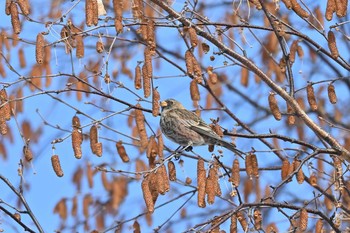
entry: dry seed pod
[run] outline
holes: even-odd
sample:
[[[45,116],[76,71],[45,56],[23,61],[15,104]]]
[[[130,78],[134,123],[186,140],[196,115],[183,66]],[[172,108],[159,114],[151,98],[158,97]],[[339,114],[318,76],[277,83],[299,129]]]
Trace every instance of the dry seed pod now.
[[[335,92],[335,88],[333,84],[329,84],[328,87],[328,96],[331,103],[334,104],[337,102],[337,96]]]
[[[229,179],[229,180],[232,184],[234,187],[238,187],[240,182],[240,169],[239,160],[237,159],[236,158],[233,162],[231,176]]]
[[[247,68],[243,67],[242,66],[241,73],[241,85],[245,87],[247,87],[249,83],[249,70]]]
[[[134,107],[136,107],[135,112],[135,120],[138,131],[140,136],[140,140],[141,150],[143,150],[147,148],[148,143],[148,139],[146,130],[145,125],[145,118],[143,112],[140,108],[141,108],[141,105],[139,103]]]
[[[157,89],[158,88],[153,88],[152,95],[152,115],[156,117],[159,115],[160,106],[159,102],[160,98],[160,95]]]
[[[349,0],[337,0],[336,2],[335,0],[336,8],[336,14],[339,18],[344,17],[347,15],[348,1]]]
[[[308,84],[307,87],[307,96],[308,102],[310,106],[310,108],[314,111],[318,110],[317,109],[317,105],[316,98],[314,93],[314,89],[312,85],[313,84]]]
[[[199,207],[204,208],[206,205],[205,199],[206,187],[206,171],[204,165],[204,160],[201,158],[200,158],[197,163],[197,186],[198,192],[197,203]]]
[[[81,130],[77,129],[73,129],[72,136],[72,145],[74,153],[74,156],[78,159],[80,159],[82,156],[81,143],[82,145],[83,138]]]
[[[331,31],[329,31],[328,34],[328,46],[330,50],[331,54],[334,59],[337,59],[339,55],[339,53],[337,47],[336,40],[333,32]]]
[[[270,92],[268,98],[269,106],[272,113],[275,119],[279,121],[280,119],[281,121],[282,116],[278,106],[277,101],[275,97],[275,93]]]
[[[118,141],[116,144],[117,151],[120,157],[124,163],[129,162],[129,158],[126,152],[125,148],[122,143],[122,141]]]
[[[21,30],[21,24],[19,18],[18,12],[18,8],[16,3],[12,1],[10,4],[9,9],[11,16],[11,23],[13,28],[13,32],[16,34],[19,34]]]
[[[60,164],[60,161],[58,155],[53,155],[51,158],[52,165],[53,169],[58,177],[62,177],[64,174]]]
[[[325,17],[328,21],[332,20],[333,16],[333,14],[336,10],[336,0],[328,0],[327,3],[325,15]]]
[[[192,47],[196,47],[198,44],[198,39],[196,31],[193,27],[189,27],[188,30],[188,32],[191,44]]]
[[[290,161],[289,163],[288,159],[284,159],[282,163],[281,172],[281,176],[282,180],[285,180],[288,176],[290,173]]]
[[[195,79],[191,79],[193,80],[190,83],[190,93],[192,101],[199,101],[200,99],[200,95],[197,81]]]
[[[299,16],[303,18],[307,18],[309,17],[309,13],[301,7],[299,3],[298,4],[297,0],[290,0],[292,7],[292,8]]]
[[[101,41],[97,41],[96,44],[96,50],[98,53],[102,53],[104,50],[104,46],[102,42]]]
[[[308,225],[308,213],[306,209],[304,208],[302,208],[300,212],[299,226],[299,230],[302,232],[306,230]]]
[[[243,211],[239,211],[237,214],[237,218],[240,223],[241,226],[244,232],[246,232],[248,230],[248,226],[247,221],[244,215]]]
[[[147,178],[144,178],[141,184],[142,192],[143,192],[143,196],[148,212],[153,213],[154,211],[154,204],[151,191],[149,185],[149,176],[145,177]]]
[[[176,170],[175,165],[173,161],[169,161],[167,165],[168,166],[169,178],[170,181],[176,181]]]
[[[315,233],[322,233],[324,229],[323,228],[323,221],[324,220],[320,219],[316,222],[315,231]]]
[[[255,229],[260,230],[262,229],[262,215],[260,210],[259,209],[255,209],[253,215],[254,221],[254,225]]]
[[[36,54],[35,52],[36,58],[36,62],[39,64],[43,64],[44,58],[44,47],[45,43],[43,34],[41,33],[40,32],[37,36],[36,41]]]
[[[142,81],[141,77],[142,79],[141,74],[141,69],[139,65],[138,64],[135,68],[135,74],[134,85],[135,89],[139,90],[140,89],[142,88],[142,84],[141,81]]]
[[[28,145],[25,145],[23,148],[23,153],[25,158],[27,162],[29,162],[33,159],[33,155]]]

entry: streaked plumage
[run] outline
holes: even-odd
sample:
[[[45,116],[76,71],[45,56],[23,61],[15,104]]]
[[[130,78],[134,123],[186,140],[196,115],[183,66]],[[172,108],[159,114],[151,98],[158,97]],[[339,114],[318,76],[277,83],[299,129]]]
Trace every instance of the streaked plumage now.
[[[161,114],[160,125],[162,131],[165,136],[174,142],[184,146],[216,145],[222,146],[234,152],[237,152],[234,145],[230,143],[225,141],[211,129],[209,125],[207,124],[199,117],[194,113],[184,108],[182,104],[177,101],[173,99],[168,99],[161,102],[162,112]]]

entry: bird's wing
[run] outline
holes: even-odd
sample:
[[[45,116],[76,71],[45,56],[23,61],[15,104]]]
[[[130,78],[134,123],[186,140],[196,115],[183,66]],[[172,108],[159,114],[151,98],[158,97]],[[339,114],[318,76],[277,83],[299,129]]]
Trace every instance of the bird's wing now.
[[[221,139],[212,129],[208,124],[207,124],[199,117],[194,113],[185,109],[177,109],[179,115],[180,115],[179,119],[182,123],[182,124],[200,134],[203,135],[210,137],[214,139]]]

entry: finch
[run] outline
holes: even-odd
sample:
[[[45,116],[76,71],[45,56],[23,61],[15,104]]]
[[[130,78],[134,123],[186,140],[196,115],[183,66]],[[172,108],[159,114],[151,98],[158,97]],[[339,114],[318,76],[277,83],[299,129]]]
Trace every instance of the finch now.
[[[167,138],[176,143],[187,148],[191,146],[210,145],[217,145],[222,146],[236,153],[239,153],[234,145],[228,142],[223,140],[220,136],[213,131],[211,127],[207,124],[199,117],[195,113],[185,109],[183,105],[179,102],[173,99],[168,99],[161,102],[160,105],[162,109],[160,121],[160,127],[162,132]]]

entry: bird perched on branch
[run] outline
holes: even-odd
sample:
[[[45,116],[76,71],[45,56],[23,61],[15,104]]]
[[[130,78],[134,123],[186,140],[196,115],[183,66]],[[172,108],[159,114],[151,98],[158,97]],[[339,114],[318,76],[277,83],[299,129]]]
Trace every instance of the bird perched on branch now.
[[[177,101],[173,99],[168,99],[161,102],[160,105],[162,109],[160,123],[161,130],[166,137],[174,142],[187,148],[192,146],[209,145],[219,145],[224,147],[239,155],[243,152],[239,152],[234,145],[228,142],[223,140],[219,135],[215,133],[211,127],[207,124],[199,117],[195,113],[185,109],[183,105]]]

